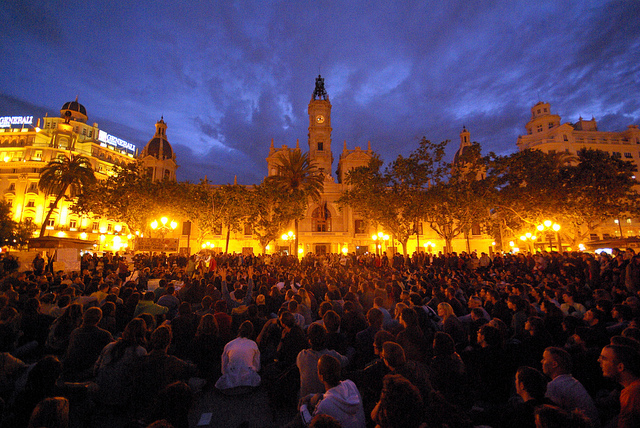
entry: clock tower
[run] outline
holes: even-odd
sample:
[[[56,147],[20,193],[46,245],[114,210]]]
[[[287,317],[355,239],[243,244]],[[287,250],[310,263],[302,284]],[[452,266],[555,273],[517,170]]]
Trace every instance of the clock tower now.
[[[308,107],[309,121],[310,119],[308,138],[310,159],[315,163],[325,176],[331,176],[333,158],[331,150],[331,106],[328,95],[324,86],[324,80],[320,75],[316,78],[315,87]]]

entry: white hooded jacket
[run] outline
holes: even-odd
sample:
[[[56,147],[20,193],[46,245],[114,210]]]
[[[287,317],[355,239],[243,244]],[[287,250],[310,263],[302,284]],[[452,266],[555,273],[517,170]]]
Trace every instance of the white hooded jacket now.
[[[362,401],[357,386],[350,380],[346,380],[325,392],[322,399],[316,407],[314,414],[325,414],[331,416],[337,420],[343,428],[364,428],[366,425]]]

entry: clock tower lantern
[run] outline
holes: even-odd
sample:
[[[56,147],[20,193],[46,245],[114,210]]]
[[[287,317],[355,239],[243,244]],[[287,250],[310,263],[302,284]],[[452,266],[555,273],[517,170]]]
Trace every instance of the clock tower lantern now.
[[[320,75],[316,78],[315,87],[308,107],[309,121],[310,119],[308,139],[310,159],[315,163],[325,176],[331,176],[333,158],[331,150],[331,106],[328,95],[324,86],[324,80]]]

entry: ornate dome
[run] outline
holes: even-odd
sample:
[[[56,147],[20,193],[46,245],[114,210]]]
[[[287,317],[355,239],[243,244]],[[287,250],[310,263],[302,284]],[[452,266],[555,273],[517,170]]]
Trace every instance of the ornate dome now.
[[[72,120],[80,121],[86,124],[87,118],[87,114],[86,109],[83,105],[78,102],[78,98],[76,97],[75,101],[66,102],[62,107],[60,111],[61,117],[66,118],[68,117]]]
[[[161,160],[167,159],[171,159],[173,155],[172,148],[168,141],[164,138],[159,137],[155,137],[151,140],[150,140],[146,147],[146,154],[154,157]]]
[[[151,156],[159,160],[174,159],[174,153],[170,144],[167,139],[166,134],[167,126],[162,117],[156,124],[156,132],[152,139],[146,145],[142,153],[143,157],[147,156]]]

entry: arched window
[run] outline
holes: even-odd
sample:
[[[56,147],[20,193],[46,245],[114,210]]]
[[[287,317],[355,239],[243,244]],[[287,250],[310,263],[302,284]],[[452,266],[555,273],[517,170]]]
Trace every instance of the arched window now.
[[[331,232],[331,215],[326,203],[325,203],[315,209],[312,214],[312,232]]]

